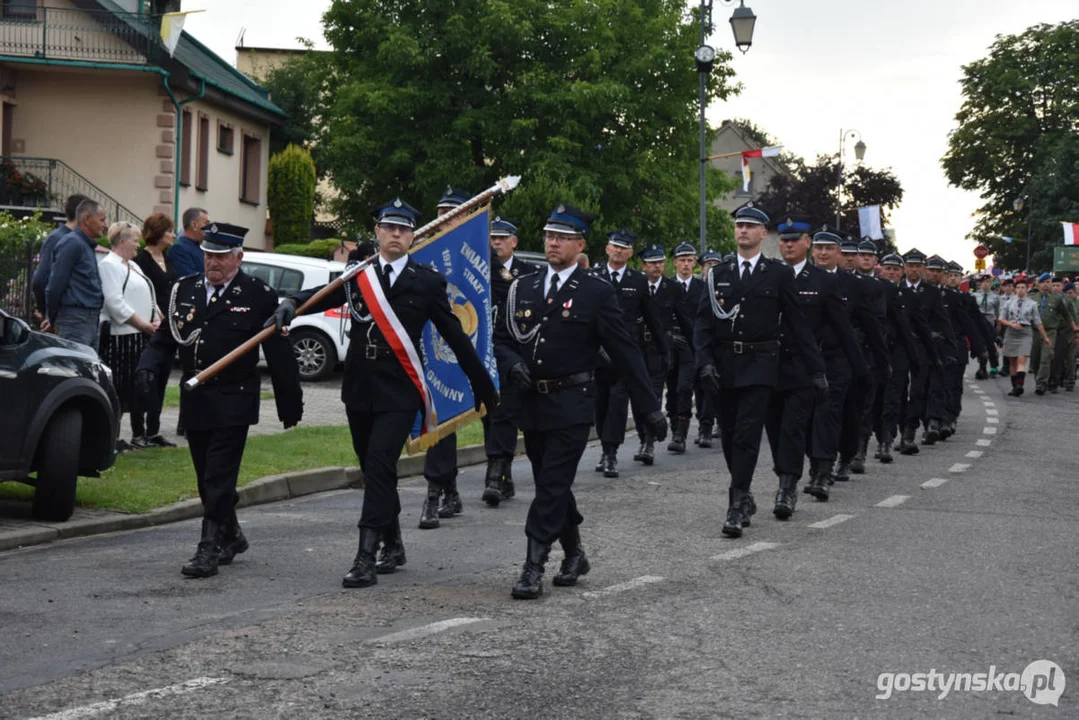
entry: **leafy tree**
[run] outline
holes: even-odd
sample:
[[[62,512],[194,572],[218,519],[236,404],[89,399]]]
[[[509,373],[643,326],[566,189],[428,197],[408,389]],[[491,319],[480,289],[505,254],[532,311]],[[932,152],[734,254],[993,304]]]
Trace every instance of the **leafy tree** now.
[[[523,175],[522,185],[496,211],[519,221],[525,247],[537,247],[545,216],[559,201],[577,205],[597,215],[590,251],[596,249],[607,231],[626,225],[647,241],[671,245],[697,236],[697,75],[692,57],[698,38],[698,25],[681,0],[461,0],[435,3],[422,0],[336,0],[324,16],[325,36],[334,49],[328,59],[331,92],[323,116],[319,159],[340,191],[336,210],[355,225],[370,226],[369,208],[399,193],[430,216],[446,184],[478,191],[505,175]],[[708,100],[722,99],[734,91],[728,54],[721,53],[707,85]],[[709,226],[717,244],[725,227],[718,218]],[[723,178],[710,184],[713,200],[725,190]]]
[[[984,202],[976,214],[975,226],[968,237],[990,245],[997,264],[1018,269],[1026,265],[1028,219],[1033,239],[1031,269],[1041,271],[1052,266],[1052,247],[1060,243],[1060,220],[1079,220],[1079,27],[1079,19],[1055,25],[1038,24],[1018,35],[998,36],[989,49],[988,56],[963,67],[963,102],[956,116],[957,127],[949,134],[949,147],[941,163],[950,183],[964,189],[979,191]],[[1015,199],[1026,194],[1028,198],[1021,210],[1014,209]],[[1006,243],[1004,237],[1013,237],[1017,242]]]
[[[281,66],[270,69],[259,82],[270,91],[272,101],[289,115],[284,125],[271,128],[270,145],[270,155],[278,154],[291,144],[310,149],[317,165],[317,148],[315,141],[318,135],[318,118],[325,100],[326,87],[324,70],[323,53],[314,51],[311,41],[300,39],[301,43],[308,49],[306,54],[292,58]]]
[[[273,224],[274,245],[309,242],[314,211],[316,176],[315,166],[309,151],[291,144],[285,150],[272,157],[269,162],[267,196],[269,209]]]

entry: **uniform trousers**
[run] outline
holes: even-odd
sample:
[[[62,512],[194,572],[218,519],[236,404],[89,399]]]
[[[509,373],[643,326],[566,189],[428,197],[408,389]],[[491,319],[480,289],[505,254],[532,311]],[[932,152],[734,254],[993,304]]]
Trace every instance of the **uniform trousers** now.
[[[871,374],[861,378],[853,378],[842,407],[838,451],[841,460],[848,461],[856,455],[860,447],[861,439],[865,431],[865,424],[871,410],[874,396],[875,377]]]
[[[829,465],[835,460],[839,450],[839,442],[844,404],[852,382],[852,373],[848,359],[843,355],[825,356],[826,377],[829,387],[829,396],[827,401],[817,403],[814,407],[810,432],[808,455],[816,463]]]
[[[664,387],[667,382],[668,375],[664,370],[664,358],[652,346],[648,346],[644,351],[646,368],[653,391],[656,397],[662,401]],[[643,417],[634,411],[635,428],[640,441],[644,441],[646,434],[646,430]],[[668,406],[670,403],[673,392],[668,385]]]
[[[624,382],[614,369],[605,369],[596,376],[595,417],[595,425],[602,443],[616,446],[620,446],[624,441],[629,411],[629,398]]]
[[[958,364],[958,360],[950,356],[944,356],[945,367],[941,370],[933,368],[929,371],[925,403],[925,420],[942,420],[945,415],[945,408],[950,396],[949,369],[954,365]]]
[[[345,405],[354,448],[364,477],[364,497],[359,526],[380,530],[391,525],[400,512],[400,502],[397,487],[397,463],[417,415],[416,411],[375,412]]]
[[[1069,326],[1059,328],[1056,338],[1053,338],[1056,351],[1054,357],[1054,367],[1050,382],[1052,386],[1072,387],[1075,383],[1076,349],[1075,333]]]
[[[676,346],[672,346],[672,366],[668,371],[665,378],[668,391],[666,402],[666,416],[673,421],[676,418],[688,418],[692,416],[693,408],[693,381],[695,370],[695,361],[693,352],[686,348],[681,349]],[[657,394],[658,398],[662,399],[661,395]]]
[[[961,413],[962,405],[961,400],[963,392],[963,383],[967,362],[964,357],[964,360],[947,367],[945,371],[949,380],[948,387],[949,391],[948,400],[942,418],[945,422],[956,422]]]
[[[237,481],[249,429],[248,424],[208,430],[188,429],[186,437],[197,479],[197,485],[204,512],[204,517],[223,524],[231,519],[238,500]]]
[[[457,461],[457,437],[454,433],[443,438],[434,446],[428,449],[425,457],[424,468],[424,476],[427,481],[435,484],[446,490],[454,487],[458,472]]]
[[[559,538],[565,529],[582,524],[583,517],[578,510],[572,487],[579,463],[587,444],[591,428],[591,424],[578,424],[567,427],[548,430],[524,430],[525,450],[531,464],[535,487],[535,495],[528,512],[525,531],[527,536],[541,543],[548,544]]]
[[[696,410],[698,422],[701,425],[713,426],[716,419],[714,395],[705,389],[702,385],[699,378],[694,379],[694,391],[696,399]]]
[[[792,475],[798,478],[802,476],[808,436],[807,430],[810,426],[815,404],[816,392],[813,387],[782,390],[774,392],[769,402],[765,425],[773,459],[774,471],[777,475]]]
[[[879,428],[877,432],[877,441],[883,441],[887,438],[893,439],[897,436],[907,402],[907,394],[911,380],[910,376],[912,363],[906,351],[897,346],[891,352],[891,362],[893,371],[884,385],[881,397],[881,410]],[[923,366],[928,362],[919,348],[920,358],[919,367]]]
[[[518,437],[518,410],[506,408],[504,404],[497,408],[489,411],[483,420],[484,434],[484,440],[486,455],[489,459],[511,459],[515,456]]]
[[[731,488],[743,491],[749,491],[759,454],[760,444],[770,399],[774,392],[773,386],[752,385],[747,387],[721,388],[716,396],[721,443],[727,468],[731,475]]]

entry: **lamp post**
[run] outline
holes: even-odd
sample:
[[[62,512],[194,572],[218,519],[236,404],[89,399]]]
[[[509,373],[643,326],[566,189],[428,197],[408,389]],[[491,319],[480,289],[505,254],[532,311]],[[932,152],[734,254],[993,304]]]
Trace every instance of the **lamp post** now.
[[[707,155],[706,142],[706,120],[705,116],[707,76],[712,71],[717,51],[706,42],[712,31],[712,10],[713,0],[700,0],[700,43],[694,54],[699,80],[699,241],[701,254],[706,250],[707,195],[706,186]],[[736,46],[744,54],[751,47],[756,18],[751,9],[745,6],[744,0],[740,0],[740,6],[734,10],[730,20]],[[735,0],[719,0],[725,5],[732,5]]]
[[[1024,272],[1029,274],[1030,268],[1032,245],[1032,207],[1027,207],[1027,214],[1028,224],[1027,231],[1027,238],[1026,261]],[[1030,204],[1030,197],[1028,193],[1024,192],[1024,194],[1016,198],[1013,202],[1013,207],[1016,212],[1021,212],[1025,204]]]
[[[843,161],[846,143],[851,139],[857,137],[857,142],[854,147],[856,160],[860,162],[864,159],[866,149],[866,145],[862,140],[859,130],[840,130],[840,140],[838,160],[837,181],[837,206],[835,222],[836,230],[840,229],[840,219],[842,207],[843,172]]]

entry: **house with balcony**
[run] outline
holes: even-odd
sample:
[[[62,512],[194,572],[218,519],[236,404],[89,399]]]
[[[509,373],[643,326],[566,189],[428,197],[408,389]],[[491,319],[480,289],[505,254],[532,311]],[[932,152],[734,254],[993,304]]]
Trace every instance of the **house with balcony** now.
[[[0,17],[0,207],[20,211],[36,207],[59,211],[67,196],[78,191],[104,203],[110,220],[139,222],[155,211],[177,218],[187,206],[205,207],[213,218],[251,228],[244,245],[253,249],[268,249],[266,193],[270,128],[285,121],[285,113],[272,102],[267,91],[185,32],[171,56],[160,39],[160,14],[181,9],[179,0],[1,0]]]

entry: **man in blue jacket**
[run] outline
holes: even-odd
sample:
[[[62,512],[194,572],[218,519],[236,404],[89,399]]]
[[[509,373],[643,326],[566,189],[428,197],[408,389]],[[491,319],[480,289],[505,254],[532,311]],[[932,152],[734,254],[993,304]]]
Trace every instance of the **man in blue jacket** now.
[[[57,243],[53,256],[53,262],[45,293],[47,321],[60,337],[87,345],[98,350],[99,315],[104,299],[95,250],[97,238],[103,236],[107,228],[107,220],[104,208],[94,200],[84,200],[76,210],[76,228]]]
[[[56,246],[62,238],[75,229],[75,214],[79,205],[88,198],[80,194],[73,194],[66,199],[65,206],[65,214],[66,222],[60,225],[47,236],[39,251],[39,263],[32,276],[32,289],[38,311],[43,319],[46,313],[45,292],[51,271],[53,255]],[[48,330],[48,326],[44,325],[42,330]]]
[[[207,211],[197,207],[186,209],[182,216],[183,230],[167,254],[167,266],[170,276],[174,280],[194,274],[200,274],[204,272],[204,257],[200,247],[204,237],[204,228],[211,224]]]

